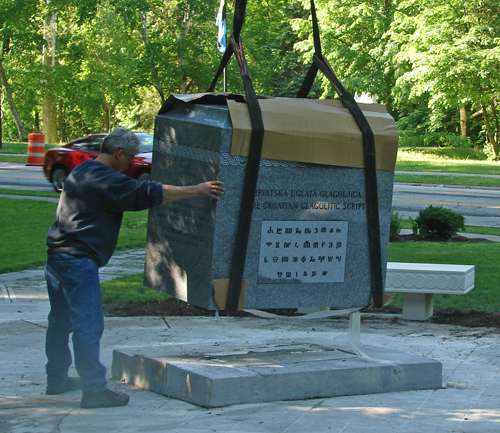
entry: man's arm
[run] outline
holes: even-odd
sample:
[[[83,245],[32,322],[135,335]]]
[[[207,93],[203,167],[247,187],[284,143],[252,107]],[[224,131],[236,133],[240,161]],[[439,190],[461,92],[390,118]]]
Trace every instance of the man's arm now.
[[[221,181],[209,181],[197,185],[183,186],[162,185],[163,201],[167,202],[179,200],[191,197],[206,197],[218,200],[223,194],[225,189]]]

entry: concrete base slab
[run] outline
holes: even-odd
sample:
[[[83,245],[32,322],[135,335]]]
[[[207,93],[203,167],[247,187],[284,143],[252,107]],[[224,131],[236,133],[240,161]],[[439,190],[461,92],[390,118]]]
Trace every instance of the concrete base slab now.
[[[196,354],[178,353],[172,356],[168,349],[137,348],[114,350],[113,355],[112,373],[114,378],[122,380],[148,390],[204,407],[217,407],[238,404],[379,393],[412,390],[433,389],[442,388],[442,366],[440,362],[382,347],[366,346],[365,356],[359,357],[349,344],[337,344],[332,347],[301,342],[274,346],[254,347],[250,349],[214,350],[214,348],[198,349]]]

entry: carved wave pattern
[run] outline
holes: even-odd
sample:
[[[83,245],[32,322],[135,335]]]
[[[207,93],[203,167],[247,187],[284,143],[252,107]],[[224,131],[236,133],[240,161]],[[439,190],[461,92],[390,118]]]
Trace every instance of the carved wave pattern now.
[[[471,281],[465,281],[471,279],[461,276],[441,274],[441,275],[418,273],[406,273],[390,272],[388,270],[386,278],[386,289],[390,291],[391,288],[396,289],[420,289],[425,293],[425,289],[462,292],[466,289],[470,287]],[[472,285],[473,283],[473,277],[472,275]]]
[[[246,166],[248,159],[245,157],[229,155],[231,154],[224,152],[220,153],[196,147],[179,145],[160,140],[158,146],[155,146],[154,151],[160,153],[181,157],[214,164],[237,166]],[[299,167],[305,167],[306,165],[298,162],[290,161],[263,159],[260,162],[260,166],[271,167],[290,167],[294,168]]]
[[[213,164],[219,164],[219,153],[205,149],[189,146],[179,145],[164,141],[160,140],[159,145],[154,147],[154,151],[160,153],[196,160]]]
[[[291,167],[295,168],[300,167],[305,167],[306,165],[298,162],[290,161],[279,160],[261,159],[260,166],[271,167]],[[246,166],[248,159],[245,157],[237,156],[233,156],[225,152],[224,151],[221,155],[220,161],[221,165],[242,166]]]

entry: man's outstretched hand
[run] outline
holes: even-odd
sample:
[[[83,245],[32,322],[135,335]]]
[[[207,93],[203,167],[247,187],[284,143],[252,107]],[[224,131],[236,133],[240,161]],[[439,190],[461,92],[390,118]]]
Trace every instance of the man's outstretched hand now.
[[[162,185],[163,197],[163,202],[169,202],[197,196],[211,198],[217,200],[223,195],[225,190],[223,182],[219,181],[207,181],[209,182],[204,182],[197,185],[185,186]]]
[[[223,195],[225,190],[223,182],[219,181],[209,181],[207,182],[201,183],[196,186],[199,188],[199,196],[207,197],[219,200]]]

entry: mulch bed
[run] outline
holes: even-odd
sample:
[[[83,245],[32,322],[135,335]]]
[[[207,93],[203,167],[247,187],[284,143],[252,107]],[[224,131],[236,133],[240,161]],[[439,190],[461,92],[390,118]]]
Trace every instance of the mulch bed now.
[[[156,301],[121,303],[108,305],[104,305],[104,314],[109,317],[114,316],[120,317],[145,316],[214,316],[214,312],[206,310],[188,303],[173,298],[166,301]],[[454,325],[469,327],[491,327],[500,328],[500,313],[496,312],[465,311],[461,310],[455,311],[435,311],[433,316],[430,320],[432,323]],[[467,242],[471,243],[488,242],[492,242],[482,238],[469,238],[458,235],[447,241],[435,239],[438,242]],[[399,242],[425,242],[420,237],[412,234],[410,235],[399,235]],[[279,315],[290,316],[296,315],[296,309],[280,309],[276,310],[266,310]],[[389,306],[382,309],[372,310],[373,312],[384,313],[401,314],[401,309]],[[235,312],[228,315],[242,317],[255,317],[247,312]],[[220,315],[225,316],[228,314],[221,310]]]
[[[156,316],[204,316],[213,317],[216,313],[173,298],[166,301],[151,301],[110,304],[104,305],[104,314],[109,317]],[[274,310],[264,310],[272,313],[285,316],[290,316],[297,315],[296,309],[276,309]],[[253,315],[244,311],[240,311],[233,313],[227,313],[224,311],[219,311],[219,316],[246,317],[256,317]]]
[[[214,316],[214,312],[206,310],[188,303],[173,298],[166,301],[158,301],[136,302],[105,305],[104,308],[105,315],[109,317],[166,316]],[[430,320],[432,323],[454,325],[468,327],[491,327],[500,328],[500,313],[496,312],[486,312],[455,310],[457,311],[436,311]],[[276,310],[265,310],[279,315],[288,316],[293,316],[297,314],[295,309],[278,309]],[[373,312],[380,313],[401,314],[401,308],[389,307],[382,309],[372,310]],[[229,315],[235,317],[255,317],[243,311],[229,314],[221,310],[220,315],[225,316]]]
[[[485,243],[483,242],[489,243],[494,242],[487,239],[481,238],[469,238],[461,235],[457,235],[448,240],[446,239],[435,238],[437,239],[432,239],[432,241],[442,243]],[[406,241],[411,242],[428,242],[431,240],[425,240],[417,235],[410,234],[406,235],[399,235],[399,239],[394,242],[402,242]]]
[[[471,311],[457,310],[455,311],[436,311],[431,319],[432,323],[456,325],[467,327],[487,327],[500,328],[500,312],[489,312]]]

